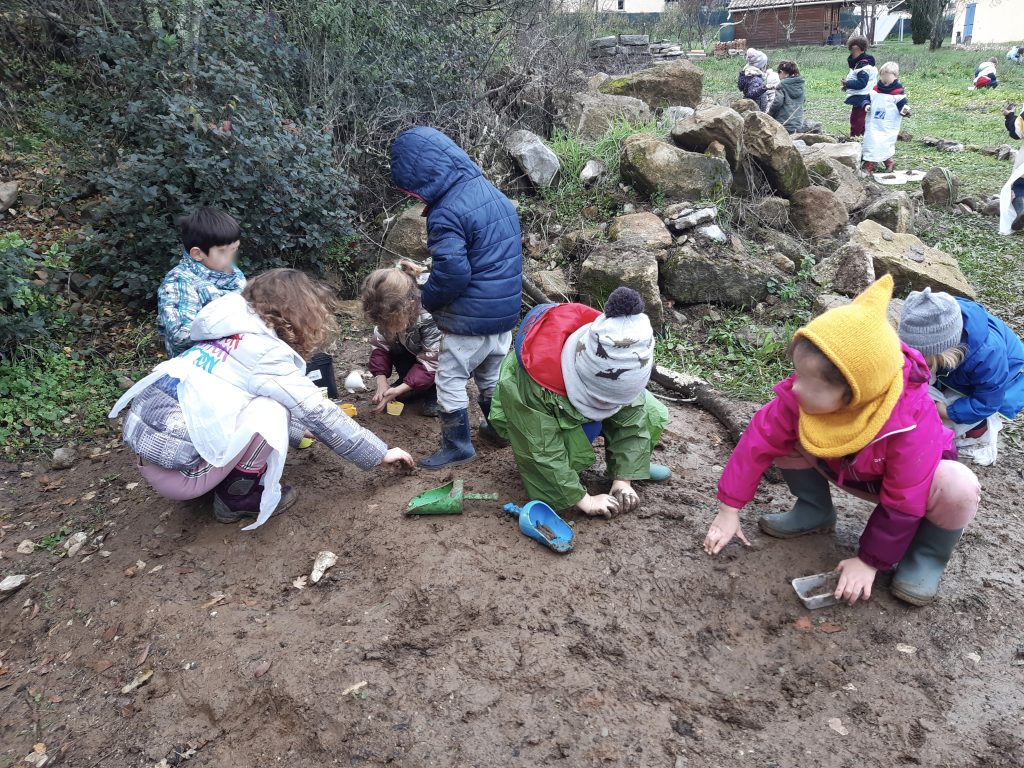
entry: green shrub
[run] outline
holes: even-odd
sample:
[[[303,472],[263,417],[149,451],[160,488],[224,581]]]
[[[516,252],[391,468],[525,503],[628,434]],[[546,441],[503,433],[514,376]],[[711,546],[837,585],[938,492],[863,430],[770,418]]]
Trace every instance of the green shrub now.
[[[290,58],[298,55],[277,37],[273,26],[267,19],[232,18],[229,5],[217,5],[204,20],[203,44],[185,51],[172,34],[151,40],[90,30],[91,45],[115,62],[99,71],[112,98],[90,115],[81,115],[74,127],[113,139],[113,148],[89,179],[102,198],[92,217],[103,224],[87,231],[75,254],[96,282],[138,299],[152,294],[166,270],[177,260],[181,247],[173,223],[176,216],[198,205],[218,206],[236,216],[243,228],[240,266],[249,273],[280,265],[319,267],[318,249],[350,231],[351,181],[335,162],[330,133],[319,126],[315,112],[289,113]]]
[[[45,278],[47,270],[66,268],[66,256],[60,247],[55,245],[40,254],[33,249],[32,243],[13,231],[0,236],[0,358],[23,357],[26,350],[43,348],[51,342],[48,322],[55,320],[60,310],[60,300],[49,288]]]

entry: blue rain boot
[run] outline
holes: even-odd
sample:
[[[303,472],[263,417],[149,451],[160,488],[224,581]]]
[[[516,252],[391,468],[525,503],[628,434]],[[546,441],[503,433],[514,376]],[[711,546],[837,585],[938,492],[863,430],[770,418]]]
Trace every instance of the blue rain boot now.
[[[813,533],[831,530],[836,523],[836,514],[832,503],[829,481],[815,469],[803,469],[799,470],[782,470],[783,477],[797,501],[789,512],[763,515],[757,523],[764,533],[777,538],[792,538]]]
[[[470,436],[469,415],[468,409],[463,409],[454,412],[441,414],[442,428],[442,446],[440,450],[431,456],[420,460],[417,465],[428,470],[441,470],[451,466],[461,465],[472,461],[475,457],[475,453]]]
[[[653,482],[663,482],[672,477],[672,471],[668,466],[651,462],[649,469],[649,480]]]
[[[435,387],[431,387],[423,397],[420,407],[420,412],[424,417],[433,418],[439,417],[442,413],[440,406],[437,400],[437,393]]]
[[[510,443],[499,435],[495,429],[490,425],[489,420],[492,398],[485,398],[481,397],[478,402],[485,419],[478,425],[478,435],[489,443],[497,447],[507,447]]]
[[[916,534],[903,558],[897,566],[890,588],[892,594],[901,600],[916,606],[921,606],[932,602],[937,594],[941,577],[952,554],[965,529],[951,530],[940,528],[926,519],[922,519]]]

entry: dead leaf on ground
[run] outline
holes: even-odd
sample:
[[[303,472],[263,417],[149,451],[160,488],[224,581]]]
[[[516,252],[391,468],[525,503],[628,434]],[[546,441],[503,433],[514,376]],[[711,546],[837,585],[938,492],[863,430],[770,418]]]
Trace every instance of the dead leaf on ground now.
[[[799,616],[794,622],[795,628],[800,631],[810,631],[812,628],[812,623],[809,616]]]
[[[849,735],[849,730],[843,724],[840,718],[830,718],[828,721],[828,725],[830,729],[843,736]]]
[[[119,623],[112,625],[103,633],[102,638],[103,642],[110,642],[116,637],[121,635],[123,631],[123,623]]]
[[[104,658],[93,663],[92,666],[93,670],[98,674],[101,674],[113,666],[113,662]]]
[[[301,590],[307,587],[308,576],[304,575],[295,578],[292,583],[292,586],[298,590]]]
[[[211,599],[204,603],[202,607],[203,610],[206,610],[225,601],[228,597],[222,593],[215,593],[211,595]]]
[[[151,643],[146,645],[141,654],[135,665],[137,667],[142,666],[148,658],[151,648]]]
[[[177,573],[181,575],[193,573],[195,568],[189,567],[180,567],[176,569]]]
[[[266,674],[270,670],[272,663],[270,659],[259,662],[253,669],[253,674],[256,679],[260,678]]]
[[[828,634],[836,633],[845,630],[843,626],[830,622],[825,622],[817,626],[818,631]]]

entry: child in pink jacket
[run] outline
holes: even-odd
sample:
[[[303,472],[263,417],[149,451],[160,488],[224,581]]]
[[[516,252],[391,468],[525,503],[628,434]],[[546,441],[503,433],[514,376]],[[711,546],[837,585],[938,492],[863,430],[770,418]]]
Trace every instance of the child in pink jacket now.
[[[783,539],[832,529],[836,520],[829,483],[877,504],[861,536],[857,556],[839,562],[840,577],[835,596],[852,604],[859,598],[869,599],[876,571],[896,568],[891,588],[895,597],[918,606],[933,601],[946,565],[964,529],[977,513],[981,489],[972,471],[956,461],[952,432],[943,426],[928,393],[930,370],[919,353],[901,343],[886,317],[892,290],[892,278],[887,274],[849,304],[824,313],[797,332],[791,349],[795,373],[774,388],[777,397],[757,412],[729,460],[718,486],[720,509],[703,544],[708,554],[717,554],[735,536],[748,545],[740,527],[739,510],[753,499],[762,475],[772,463],[778,465],[797,503],[789,512],[762,516],[758,522],[764,533]]]

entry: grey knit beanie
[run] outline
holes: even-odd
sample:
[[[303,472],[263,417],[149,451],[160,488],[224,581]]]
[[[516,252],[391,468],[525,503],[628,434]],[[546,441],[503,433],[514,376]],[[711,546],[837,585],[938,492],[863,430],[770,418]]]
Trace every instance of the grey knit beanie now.
[[[923,355],[938,355],[960,344],[963,328],[963,318],[959,305],[951,295],[943,292],[932,293],[931,288],[926,288],[922,291],[911,292],[905,301],[900,318],[899,336],[904,343],[917,350]]]

